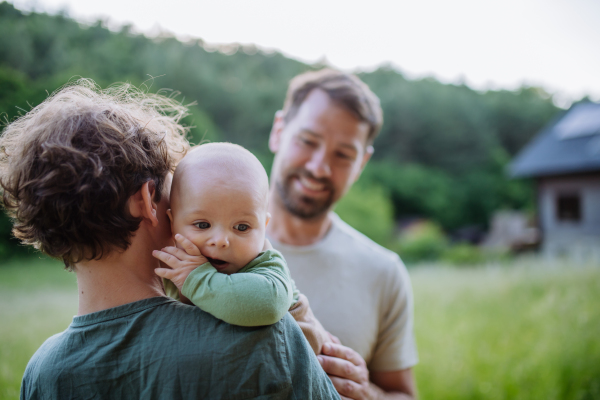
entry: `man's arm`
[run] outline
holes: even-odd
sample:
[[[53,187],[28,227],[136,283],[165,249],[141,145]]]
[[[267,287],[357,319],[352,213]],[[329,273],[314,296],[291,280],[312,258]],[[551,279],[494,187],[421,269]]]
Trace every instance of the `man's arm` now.
[[[368,400],[390,399],[407,400],[416,398],[416,393],[414,379],[411,369],[396,371],[379,372],[374,371],[369,380],[369,372],[362,357],[352,349],[340,344],[326,343],[323,347],[323,355],[318,356],[319,361],[343,399]]]
[[[401,400],[416,399],[416,387],[413,373],[411,368],[397,371],[387,371],[383,372],[379,371],[374,371],[370,373],[371,387],[372,390],[380,393],[373,398],[382,399],[396,399]]]

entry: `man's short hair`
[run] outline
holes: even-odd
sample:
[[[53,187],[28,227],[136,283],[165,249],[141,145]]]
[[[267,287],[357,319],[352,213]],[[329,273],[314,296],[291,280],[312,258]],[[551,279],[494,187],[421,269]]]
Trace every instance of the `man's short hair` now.
[[[361,121],[366,122],[369,126],[368,145],[372,144],[379,132],[383,123],[383,114],[378,97],[371,91],[367,85],[354,75],[331,69],[327,68],[321,70],[306,72],[295,77],[290,81],[283,109],[283,118],[286,123],[292,120],[296,115],[301,105],[312,90],[317,89],[323,90],[332,100],[352,113]]]
[[[179,122],[188,110],[174,99],[157,94],[145,93],[128,84],[118,84],[102,90],[91,80],[82,79],[57,91],[41,104],[6,127],[0,139],[0,184],[3,189],[3,203],[14,223],[13,234],[24,243],[31,245],[48,255],[63,260],[67,269],[72,269],[75,263],[85,260],[99,259],[113,250],[126,250],[130,244],[130,239],[142,220],[129,215],[128,199],[148,181],[153,181],[156,189],[155,200],[160,201],[166,175],[173,171],[177,163],[190,147],[184,135],[188,132]]]

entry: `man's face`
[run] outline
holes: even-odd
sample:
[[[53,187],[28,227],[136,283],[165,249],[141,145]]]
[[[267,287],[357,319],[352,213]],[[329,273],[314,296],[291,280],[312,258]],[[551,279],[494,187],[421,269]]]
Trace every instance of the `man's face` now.
[[[278,117],[271,133],[269,148],[276,154],[271,175],[272,182],[275,186],[276,201],[292,214],[303,219],[312,219],[317,218],[328,212],[333,206],[347,191],[359,176],[362,169],[370,157],[372,150],[368,151],[366,146],[369,130],[368,124],[359,120],[347,110],[333,102],[325,92],[317,89],[312,91],[301,105],[295,117],[286,124]]]

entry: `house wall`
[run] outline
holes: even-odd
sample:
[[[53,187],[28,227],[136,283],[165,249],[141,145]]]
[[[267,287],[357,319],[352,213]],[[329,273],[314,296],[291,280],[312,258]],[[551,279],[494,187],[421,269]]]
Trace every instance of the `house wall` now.
[[[551,256],[566,256],[584,261],[591,259],[595,261],[600,261],[600,172],[592,174],[542,178],[538,180],[538,204],[540,228],[543,236],[543,242],[542,249],[545,254]],[[581,201],[581,218],[579,222],[565,221],[560,221],[557,216],[557,197],[562,193],[579,193]]]

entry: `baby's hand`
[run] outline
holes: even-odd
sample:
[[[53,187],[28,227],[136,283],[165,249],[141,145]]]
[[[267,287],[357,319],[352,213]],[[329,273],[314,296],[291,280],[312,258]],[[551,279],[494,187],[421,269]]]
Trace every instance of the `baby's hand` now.
[[[181,292],[184,283],[189,274],[200,265],[209,262],[201,253],[197,246],[180,234],[176,234],[175,237],[178,247],[169,246],[160,250],[154,250],[152,255],[164,263],[172,269],[160,268],[155,269],[155,273],[162,278],[171,280]]]

